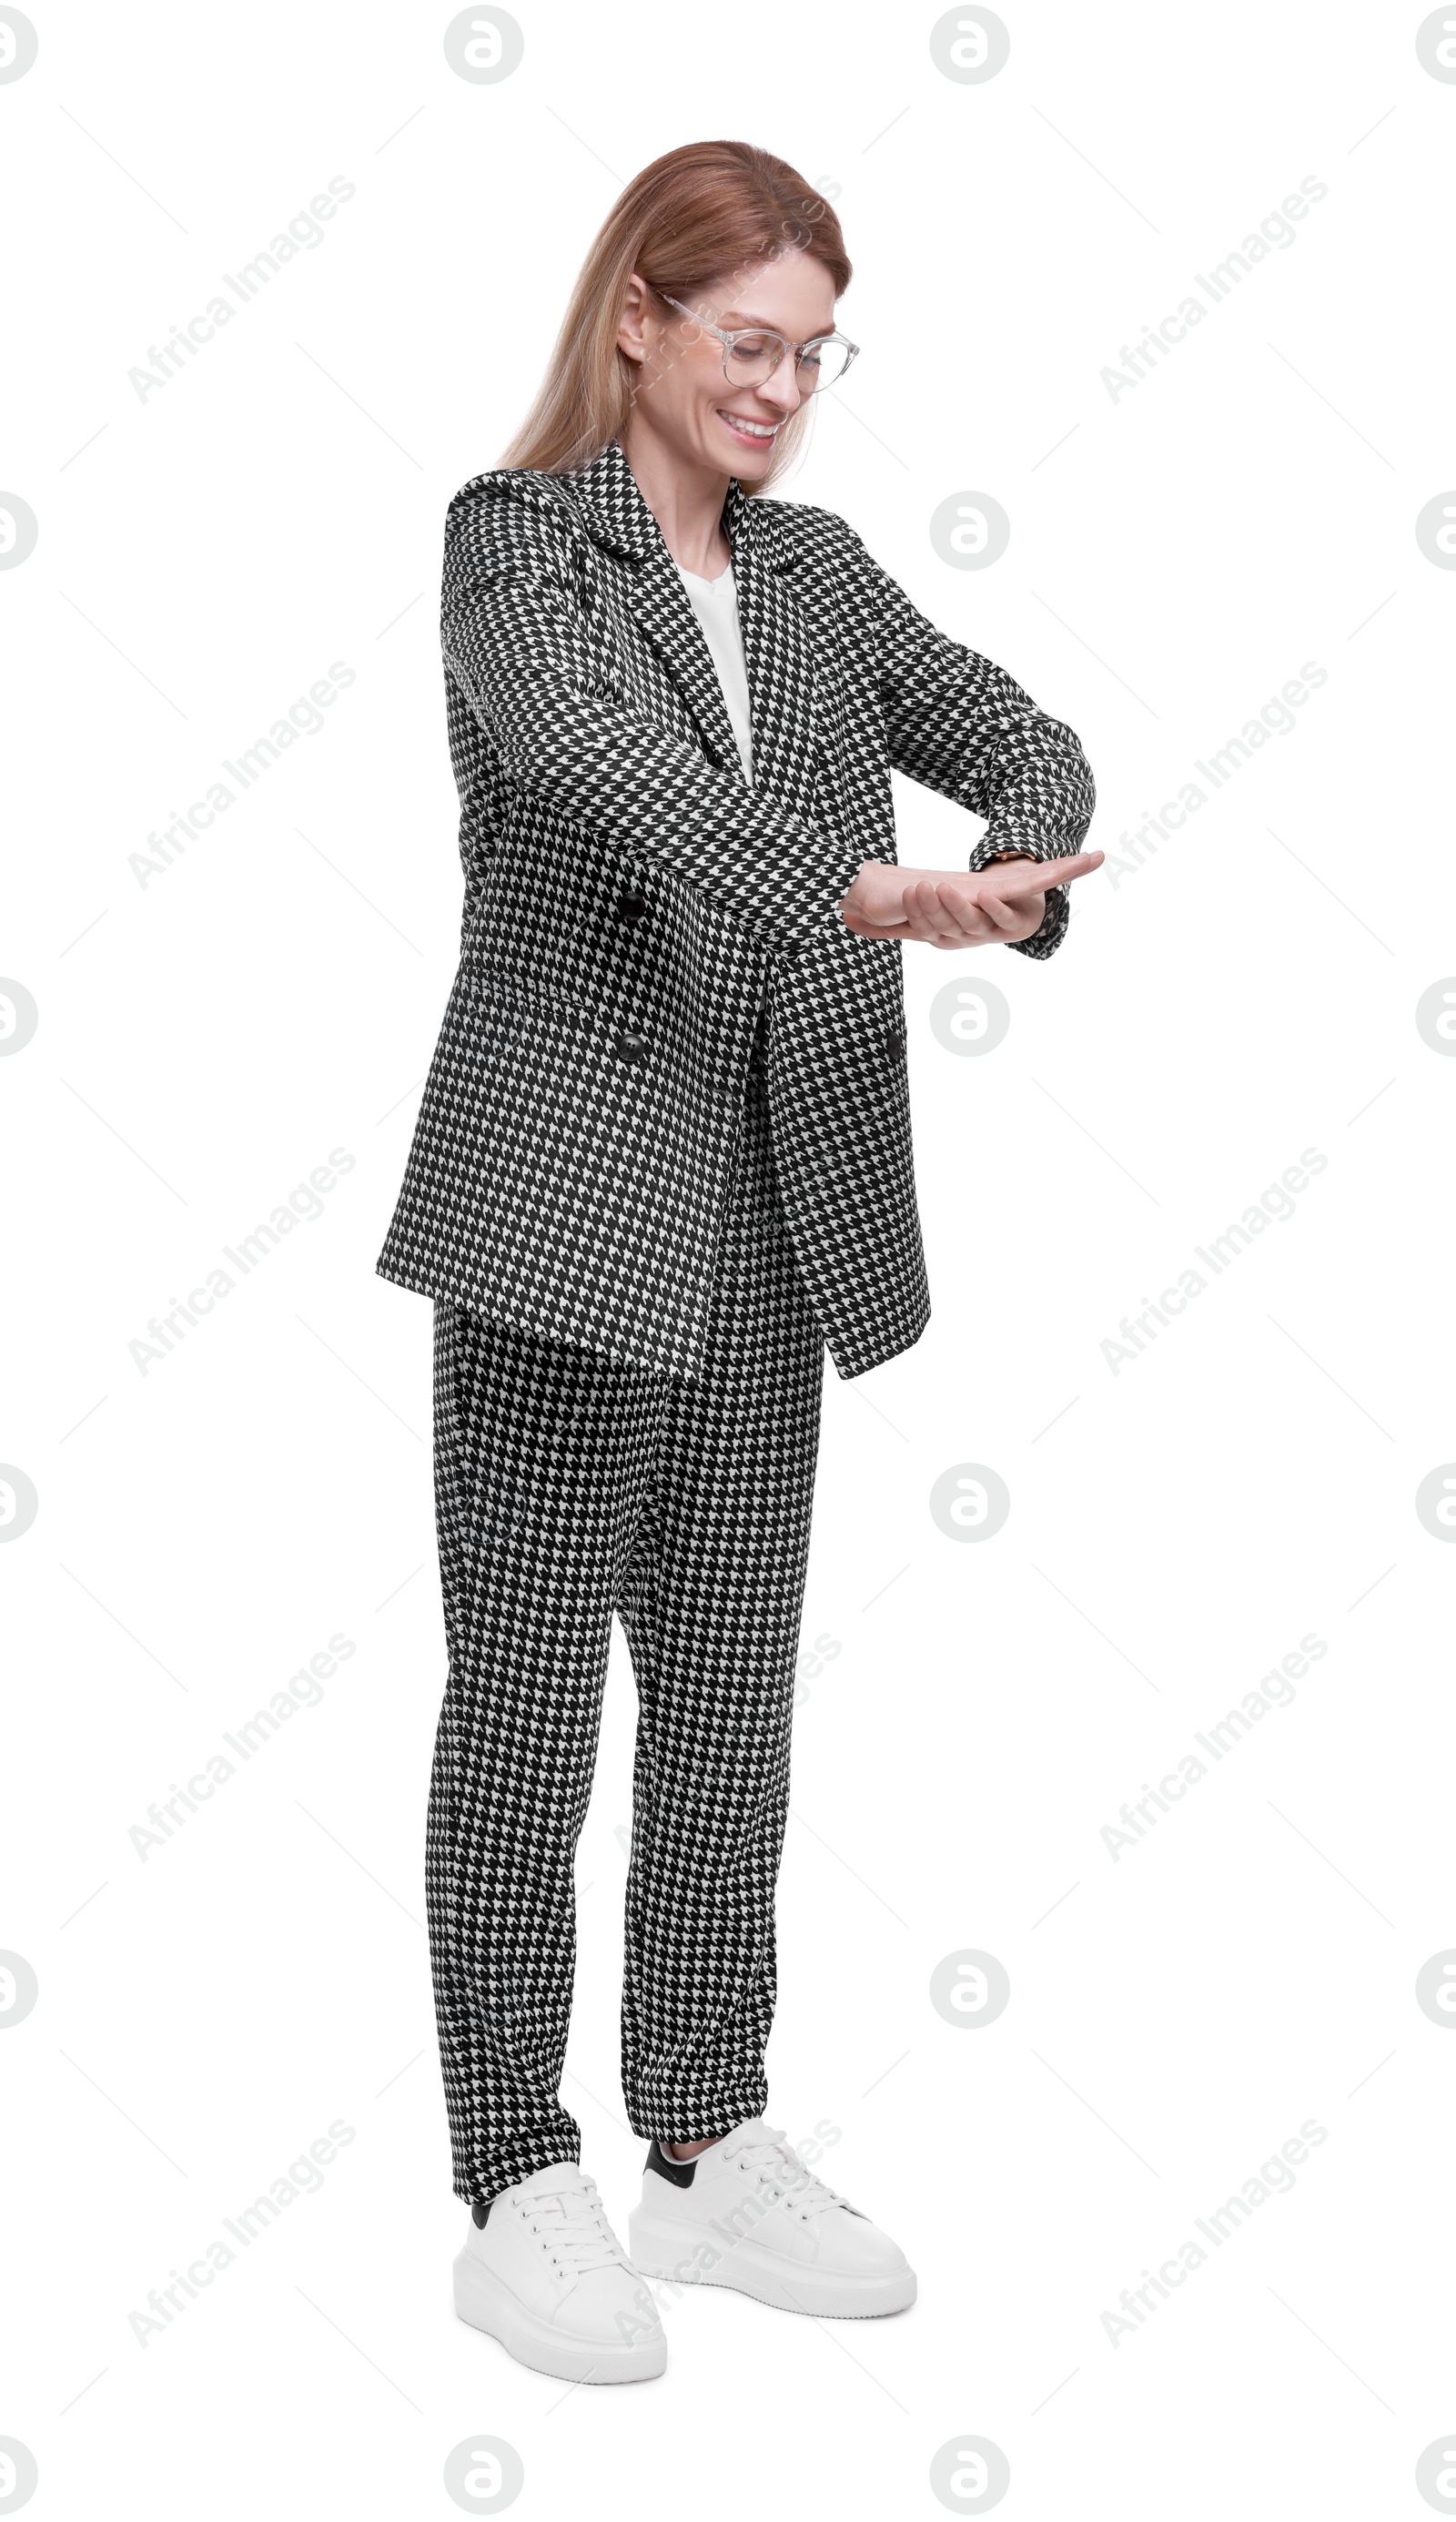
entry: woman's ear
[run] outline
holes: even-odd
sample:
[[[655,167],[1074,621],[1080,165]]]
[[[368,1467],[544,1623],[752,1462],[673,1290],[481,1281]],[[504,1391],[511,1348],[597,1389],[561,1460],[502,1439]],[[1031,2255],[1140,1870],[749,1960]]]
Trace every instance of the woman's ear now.
[[[648,293],[646,285],[639,274],[634,271],[631,275],[617,337],[617,347],[637,364],[644,364],[649,353],[644,329]]]

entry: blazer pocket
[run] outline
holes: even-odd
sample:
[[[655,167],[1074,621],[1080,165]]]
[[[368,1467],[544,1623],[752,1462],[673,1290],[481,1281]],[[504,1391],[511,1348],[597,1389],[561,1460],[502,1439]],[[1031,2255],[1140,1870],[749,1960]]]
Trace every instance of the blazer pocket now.
[[[468,1002],[479,1009],[491,1043],[493,1071],[498,1092],[524,1108],[549,1106],[586,1115],[603,1098],[645,1122],[650,1112],[669,1138],[702,1127],[708,1108],[724,1100],[699,1052],[660,1002],[637,1006],[603,1006],[581,999],[561,1003],[485,972],[463,976]]]
[[[492,1009],[497,1038],[503,1031],[517,1030],[538,1011],[572,1030],[587,1034],[603,1030],[599,1017],[579,1000],[521,982],[509,969],[495,965],[488,957],[475,952],[463,961],[457,979],[470,998]]]

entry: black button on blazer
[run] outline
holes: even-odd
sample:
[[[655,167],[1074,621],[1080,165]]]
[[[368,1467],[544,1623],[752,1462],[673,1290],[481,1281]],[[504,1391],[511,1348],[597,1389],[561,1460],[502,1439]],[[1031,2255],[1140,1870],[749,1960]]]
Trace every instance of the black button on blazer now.
[[[394,1283],[634,1364],[690,1376],[700,1364],[717,1234],[729,1182],[749,1053],[763,1015],[775,1167],[799,1268],[839,1376],[857,1376],[914,1343],[930,1316],[915,1184],[899,944],[854,937],[836,911],[863,860],[895,861],[892,766],[988,819],[969,868],[1010,848],[1044,860],[1081,847],[1095,797],[1078,739],[994,664],[936,630],[833,512],[729,490],[725,503],[751,695],[754,781],[746,783],[713,660],[681,579],[618,443],[570,475],[497,469],[467,483],[447,509],[441,633],[465,885],[460,960],[427,1080],[401,1190],[377,1268]],[[1068,912],[1061,889],[1023,953],[1044,957],[1061,941]]]

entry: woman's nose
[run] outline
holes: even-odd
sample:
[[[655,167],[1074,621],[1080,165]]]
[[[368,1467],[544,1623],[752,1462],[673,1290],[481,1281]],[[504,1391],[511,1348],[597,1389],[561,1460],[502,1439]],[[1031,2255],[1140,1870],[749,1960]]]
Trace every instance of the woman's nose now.
[[[804,398],[797,380],[796,365],[792,351],[785,350],[775,369],[759,384],[757,391],[763,398],[771,401],[787,416],[791,416]]]

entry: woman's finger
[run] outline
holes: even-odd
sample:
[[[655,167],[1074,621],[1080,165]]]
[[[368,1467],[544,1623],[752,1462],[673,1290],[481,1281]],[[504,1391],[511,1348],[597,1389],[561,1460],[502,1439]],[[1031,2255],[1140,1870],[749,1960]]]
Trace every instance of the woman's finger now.
[[[1006,899],[1017,894],[1044,892],[1094,870],[1104,863],[1104,852],[1092,851],[1036,863],[1017,861],[988,865],[978,871],[978,882],[995,887],[999,898]]]
[[[934,915],[939,933],[954,938],[970,938],[977,913],[977,906],[974,900],[962,892],[958,881],[948,882],[937,881],[928,889],[933,893],[935,909]]]
[[[1005,933],[1018,926],[1022,918],[1029,915],[1029,911],[1019,914],[1013,902],[993,892],[982,896],[977,906],[997,932]]]
[[[937,940],[948,934],[960,934],[959,929],[949,919],[939,884],[933,879],[923,879],[907,888],[906,901],[917,923],[917,934],[925,940]]]

